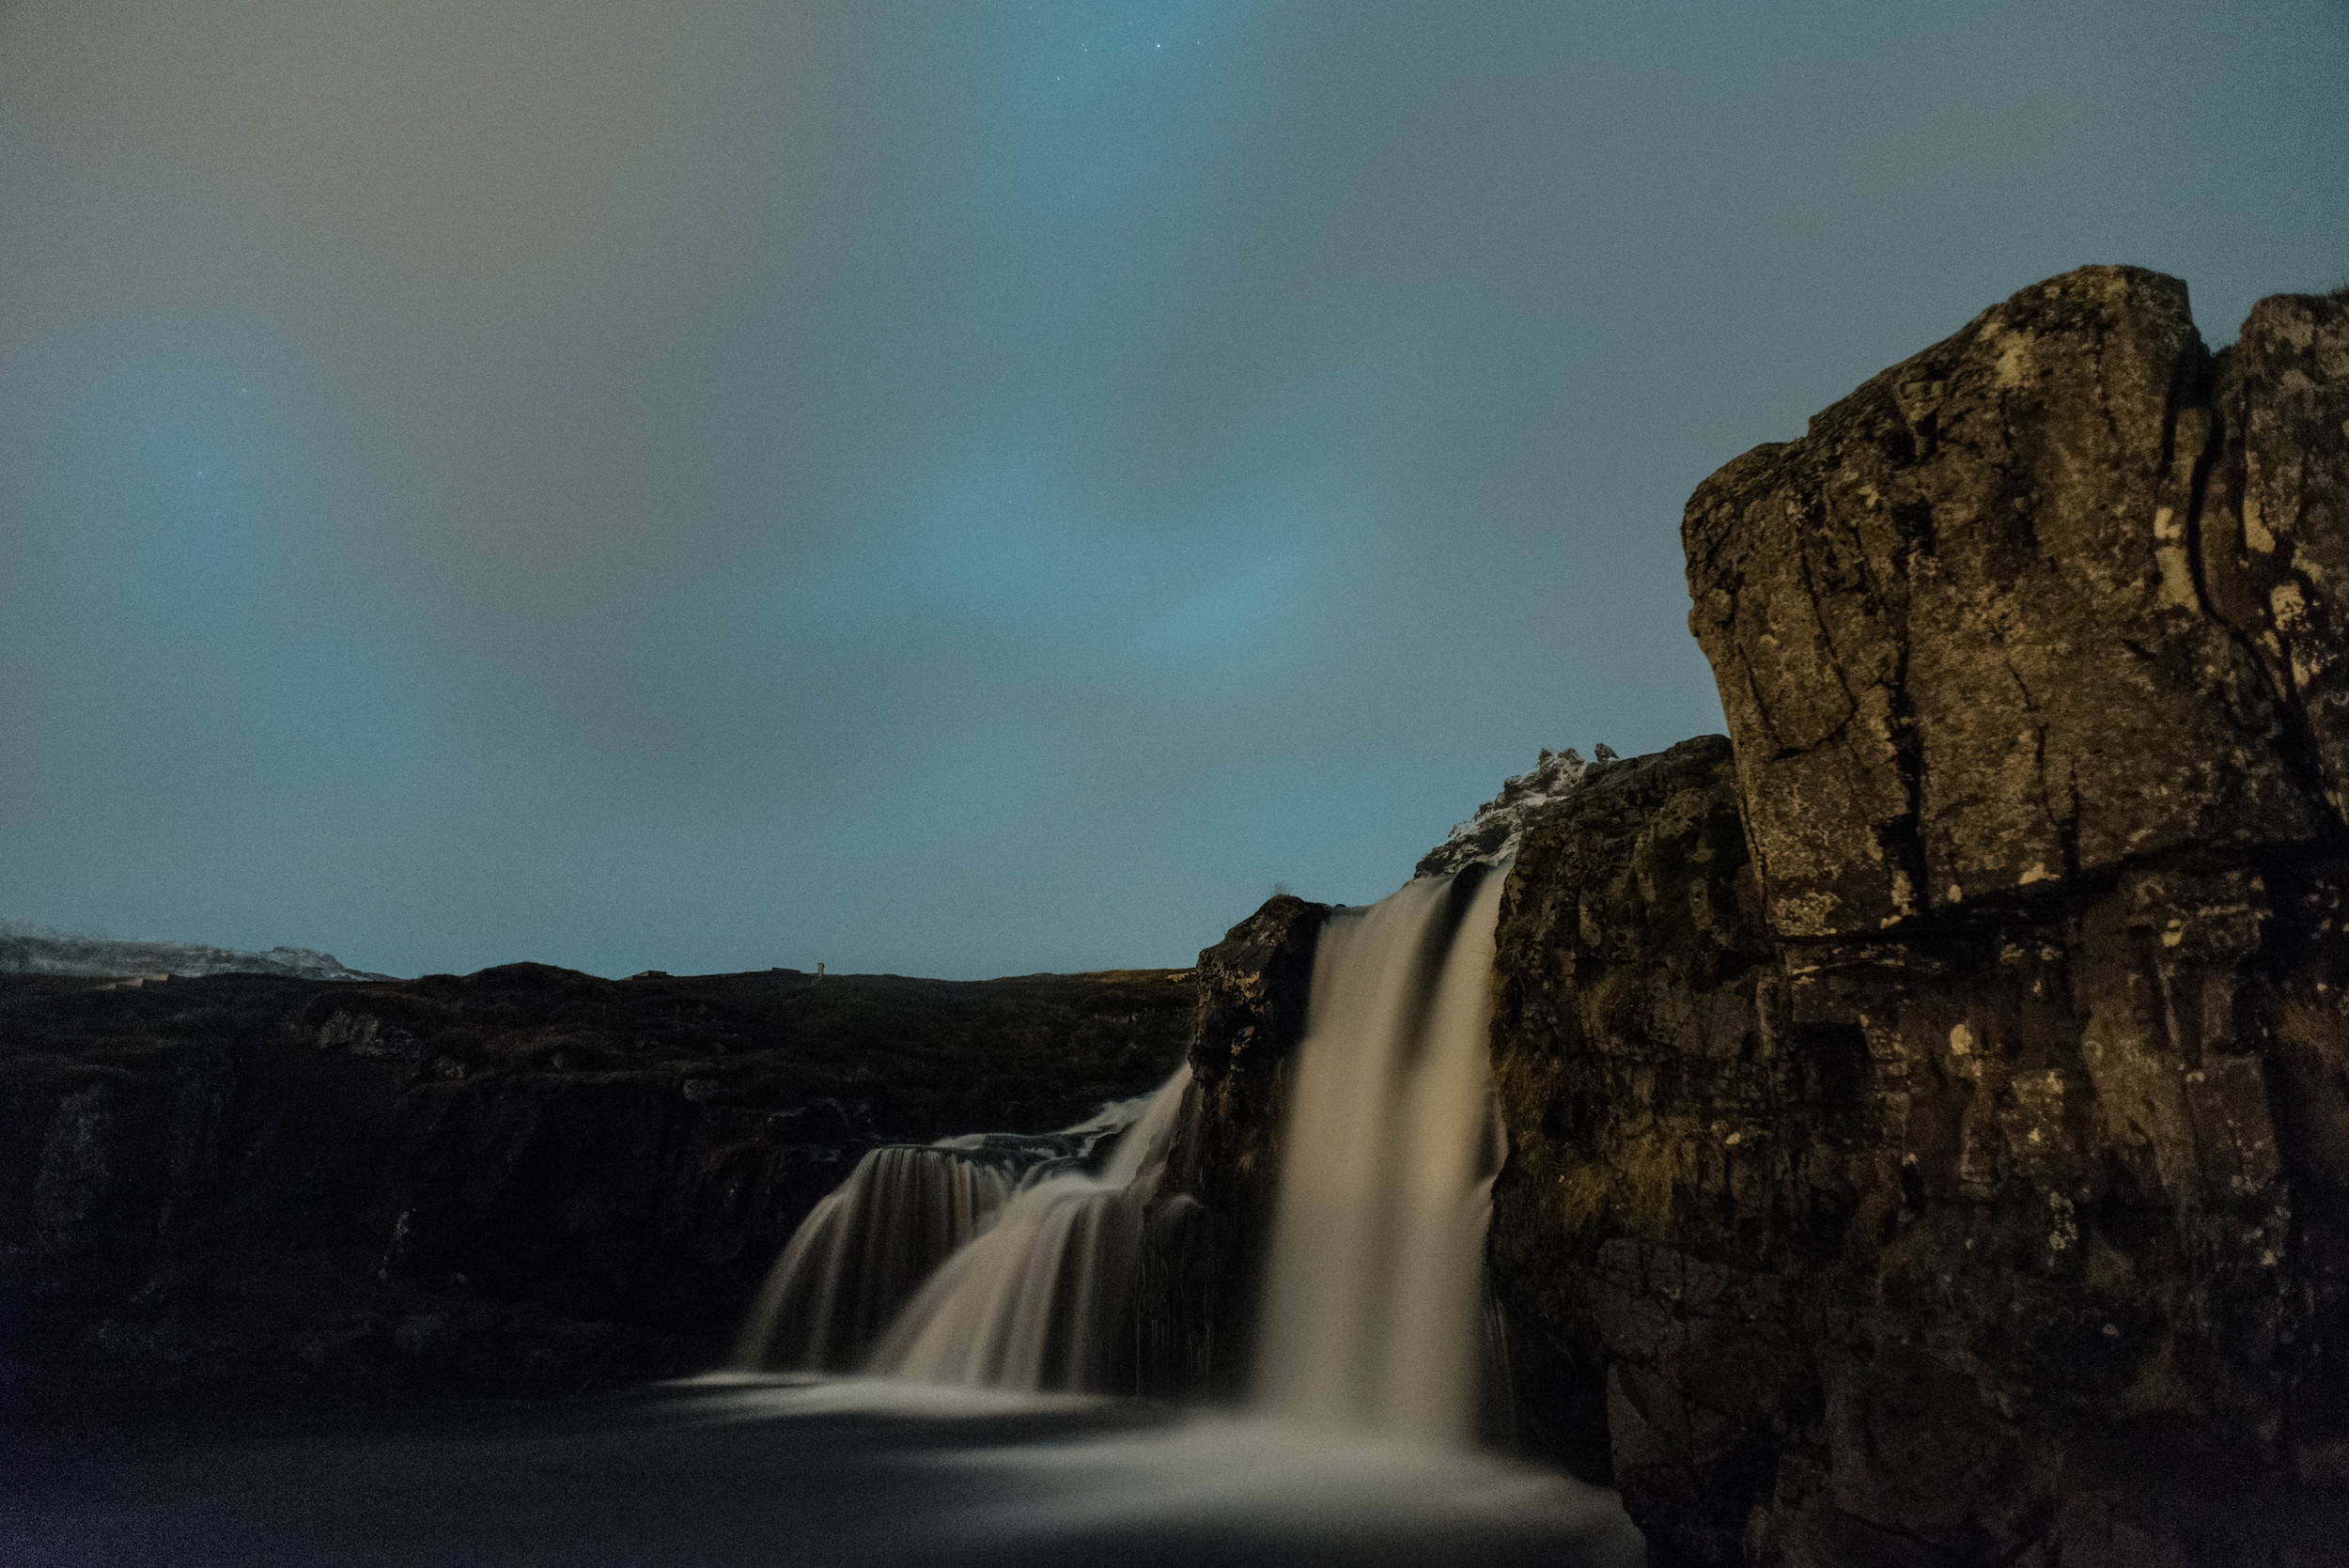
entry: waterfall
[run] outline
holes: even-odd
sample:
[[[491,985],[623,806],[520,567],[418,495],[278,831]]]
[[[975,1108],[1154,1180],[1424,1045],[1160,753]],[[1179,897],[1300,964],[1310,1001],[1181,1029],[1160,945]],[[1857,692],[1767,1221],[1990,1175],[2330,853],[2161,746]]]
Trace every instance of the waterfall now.
[[[1302,1038],[1290,1084],[1253,1389],[1257,1406],[1299,1421],[1461,1445],[1474,1438],[1482,1396],[1483,1253],[1491,1183],[1503,1153],[1487,1051],[1495,926],[1505,874],[1473,863],[1455,875],[1420,877],[1373,907],[1332,911],[1319,936]],[[1032,1389],[1112,1388],[1128,1369],[1143,1216],[1160,1188],[1190,1077],[1186,1065],[1155,1093],[1057,1135],[976,1135],[869,1153],[840,1189],[820,1203],[786,1249],[744,1332],[737,1365],[869,1369],[910,1380]],[[1116,1139],[1097,1171],[1092,1151]]]
[[[1371,908],[1333,911],[1320,935],[1285,1130],[1253,1393],[1260,1406],[1300,1421],[1463,1444],[1475,1436],[1480,1391],[1482,1261],[1491,1183],[1504,1151],[1489,1079],[1488,1032],[1495,924],[1505,874],[1472,866],[1453,877],[1420,877]]]
[[[1115,1103],[1076,1126],[1045,1135],[978,1134],[944,1139],[929,1145],[883,1147],[865,1153],[844,1184],[818,1203],[791,1237],[749,1313],[732,1357],[737,1369],[847,1370],[860,1365],[880,1333],[939,1265],[986,1230],[1021,1188],[1081,1170],[1103,1141],[1125,1133],[1149,1104],[1146,1097]]]
[[[1104,1386],[1129,1338],[1128,1313],[1143,1208],[1163,1172],[1167,1149],[1190,1077],[1186,1064],[1155,1094],[1097,1176],[1074,1169],[1051,1174],[1015,1196],[978,1238],[948,1259],[892,1324],[872,1356],[873,1370],[913,1380],[1029,1389],[1085,1389]]]
[[[939,1264],[971,1240],[1011,1198],[1017,1173],[953,1151],[930,1147],[885,1147],[867,1152],[840,1188],[820,1201],[794,1234],[761,1291],[736,1347],[737,1366],[838,1370],[854,1366],[895,1312]]]

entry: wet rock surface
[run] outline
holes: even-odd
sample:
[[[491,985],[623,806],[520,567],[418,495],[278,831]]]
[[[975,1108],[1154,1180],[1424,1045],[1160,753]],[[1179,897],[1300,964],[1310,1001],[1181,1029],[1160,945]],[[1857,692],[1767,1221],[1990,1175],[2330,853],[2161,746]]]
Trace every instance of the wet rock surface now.
[[[1192,987],[1176,970],[1027,977],[978,983],[773,973],[612,981],[532,964],[467,976],[354,985],[227,975],[121,988],[104,981],[0,977],[0,1369],[21,1392],[70,1399],[87,1388],[381,1391],[561,1391],[708,1366],[798,1219],[872,1146],[987,1128],[1043,1131],[1152,1086],[1179,1060],[1191,1025]]]
[[[2337,597],[2349,561],[2349,302],[2295,297],[2262,302],[2233,349],[2205,350],[2174,279],[2094,267],[2030,288],[1815,418],[1804,440],[1747,454],[1699,489],[1685,521],[1695,629],[1718,675],[1732,734],[1598,771],[1526,830],[1500,923],[1494,1061],[1513,1153],[1496,1188],[1491,1252],[1527,1440],[1618,1486],[1661,1562],[1825,1564],[2330,1563],[2349,1523],[2349,980]]]

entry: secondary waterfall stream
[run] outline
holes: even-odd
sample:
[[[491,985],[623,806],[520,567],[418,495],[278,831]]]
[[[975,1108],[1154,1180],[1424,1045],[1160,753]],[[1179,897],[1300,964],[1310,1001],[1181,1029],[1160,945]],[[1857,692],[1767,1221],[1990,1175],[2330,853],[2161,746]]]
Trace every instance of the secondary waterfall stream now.
[[[972,1133],[920,1146],[886,1146],[866,1153],[842,1186],[818,1203],[794,1234],[764,1285],[737,1341],[736,1366],[848,1371],[863,1364],[879,1338],[944,1264],[956,1260],[958,1279],[971,1271],[964,1254],[1018,1201],[1015,1229],[1034,1230],[1045,1213],[1061,1217],[1046,1228],[1057,1236],[1097,1244],[1104,1217],[1079,1219],[1076,1209],[1109,1207],[1112,1188],[1121,1190],[1139,1173],[1149,1139],[1161,1141],[1188,1070],[1156,1094],[1112,1104],[1076,1126],[1043,1135]],[[921,1369],[904,1368],[905,1374],[940,1381],[1001,1382],[975,1364],[958,1376],[926,1351]],[[1115,1141],[1109,1170],[1097,1180],[1085,1172],[1104,1144]],[[1170,1107],[1140,1139],[1128,1135],[1163,1101]],[[923,1318],[939,1310],[937,1291],[923,1291]],[[1059,1259],[1033,1260],[1059,1279]],[[1042,1334],[1032,1311],[1019,1321]],[[985,1256],[1003,1257],[1000,1241]]]
[[[1144,1205],[1163,1172],[1165,1149],[1190,1079],[1185,1065],[1152,1095],[1143,1114],[1119,1139],[1107,1167],[1097,1177],[1078,1170],[1053,1175],[1016,1196],[977,1238],[947,1260],[892,1324],[873,1354],[874,1370],[919,1381],[1033,1389],[1100,1388],[1119,1348]]]
[[[1372,907],[1333,910],[1318,937],[1305,1032],[1295,1063],[1252,1395],[1259,1407],[1293,1421],[1455,1445],[1473,1438],[1479,1415],[1483,1241],[1501,1147],[1486,1054],[1494,930],[1504,875],[1477,865],[1454,876],[1421,877]],[[1190,1084],[1186,1066],[1144,1101],[1128,1101],[1058,1135],[981,1135],[870,1152],[793,1235],[752,1313],[738,1349],[738,1366],[869,1370],[919,1382],[1035,1389],[1107,1388],[1131,1343],[1130,1303],[1145,1208],[1162,1182]]]

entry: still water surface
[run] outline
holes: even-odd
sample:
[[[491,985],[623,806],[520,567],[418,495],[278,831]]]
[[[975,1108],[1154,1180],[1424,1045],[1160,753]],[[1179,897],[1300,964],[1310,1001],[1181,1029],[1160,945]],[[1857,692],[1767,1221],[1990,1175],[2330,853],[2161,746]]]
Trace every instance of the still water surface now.
[[[134,1439],[72,1447],[14,1444],[0,1486],[0,1560],[12,1564],[272,1565],[878,1564],[1451,1564],[1630,1568],[1643,1560],[1639,1538],[1610,1493],[1492,1456],[1343,1437],[1122,1400],[927,1388],[881,1380],[723,1377],[560,1405],[493,1403],[308,1419],[300,1432],[233,1421],[163,1422]]]

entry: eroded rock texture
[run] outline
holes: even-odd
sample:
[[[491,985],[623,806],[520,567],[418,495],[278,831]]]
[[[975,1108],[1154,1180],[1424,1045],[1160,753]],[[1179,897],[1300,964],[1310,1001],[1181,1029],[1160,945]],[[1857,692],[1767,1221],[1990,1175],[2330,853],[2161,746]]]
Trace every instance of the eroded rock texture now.
[[[1749,452],[1699,487],[1684,522],[1695,632],[1715,669],[1743,771],[1746,812],[1775,930],[1793,938],[1861,935],[2185,846],[2306,843],[2320,828],[2290,691],[2279,691],[2244,635],[2218,613],[2201,585],[2227,541],[2201,526],[2222,379],[2193,330],[2182,283],[2135,269],[2089,268],[2026,290],[1814,418],[1806,439]],[[2226,367],[2231,400],[2272,401]]]
[[[2339,298],[2263,301],[2232,350],[2205,351],[2174,279],[2094,267],[2027,289],[1813,419],[1806,438],[1740,457],[1697,490],[1685,520],[1694,629],[1715,668],[1732,733],[1595,775],[1528,833],[1502,908],[1494,1058],[1514,1152],[1497,1188],[1493,1255],[1531,1439],[1616,1482],[1663,1561],[1806,1564],[2309,1563],[2339,1561],[2349,1469],[2349,970],[2342,792],[2349,745],[2340,621],[2349,551],[2349,304]]]

